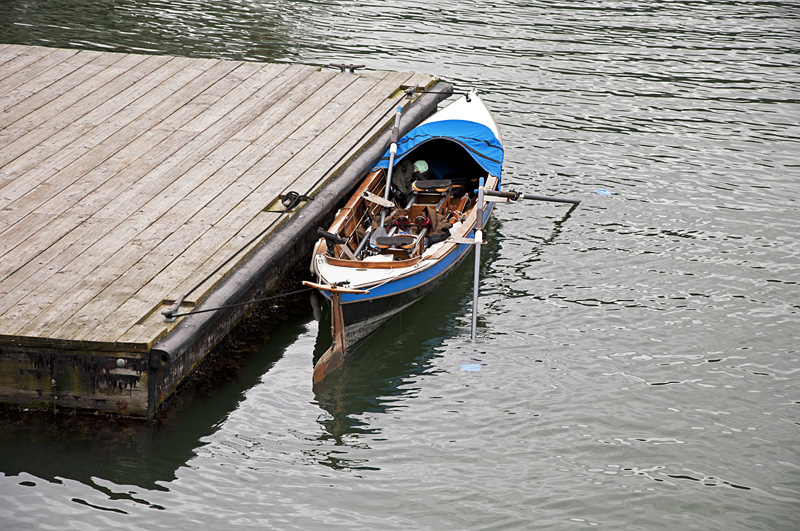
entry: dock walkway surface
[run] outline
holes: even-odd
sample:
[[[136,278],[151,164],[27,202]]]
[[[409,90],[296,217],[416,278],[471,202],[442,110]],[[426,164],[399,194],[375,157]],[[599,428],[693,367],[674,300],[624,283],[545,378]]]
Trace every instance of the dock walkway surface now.
[[[171,323],[160,313],[185,295],[180,311],[192,309],[208,297],[270,237],[310,204],[282,214],[281,196],[292,190],[313,198],[381,137],[383,145],[395,110],[407,87],[429,88],[439,81],[429,75],[405,72],[368,71],[356,74],[311,66],[104,52],[0,44],[0,402],[106,410],[135,415],[151,415],[205,354],[243,315],[227,316],[212,335],[198,340],[205,345],[155,385],[150,351],[181,325],[183,318]],[[160,351],[161,364],[167,366],[177,354]],[[244,290],[247,296],[263,295],[269,286]]]

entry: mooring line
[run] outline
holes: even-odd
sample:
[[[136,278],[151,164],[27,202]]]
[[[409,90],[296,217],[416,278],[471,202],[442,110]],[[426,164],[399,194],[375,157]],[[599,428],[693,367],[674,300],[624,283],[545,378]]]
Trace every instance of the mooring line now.
[[[186,298],[190,295],[203,284],[209,280],[215,275],[232,260],[244,250],[264,236],[281,218],[278,217],[264,229],[258,233],[258,234],[237,250],[198,283],[188,291],[177,299],[175,303],[169,308],[162,310],[162,314],[169,323],[177,317],[184,314],[177,314],[175,313]],[[291,212],[290,207],[285,210],[277,213],[279,215]]]
[[[233,304],[219,307],[191,311],[189,312],[174,314],[171,317],[177,318],[178,317],[203,313],[232,308],[240,306],[254,304],[285,297],[296,295],[313,290],[313,288],[303,288],[303,289],[259,299],[252,300]]]

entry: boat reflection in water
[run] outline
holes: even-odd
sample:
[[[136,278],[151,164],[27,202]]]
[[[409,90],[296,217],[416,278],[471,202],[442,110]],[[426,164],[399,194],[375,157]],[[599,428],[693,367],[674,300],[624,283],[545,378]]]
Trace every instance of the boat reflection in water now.
[[[452,358],[452,370],[458,371],[462,360],[475,353],[468,340],[469,318],[464,309],[469,303],[472,283],[471,264],[467,261],[447,278],[438,289],[401,312],[363,342],[348,361],[344,370],[314,386],[315,402],[328,414],[318,420],[324,431],[320,440],[350,447],[367,443],[380,434],[380,427],[375,425],[373,417],[407,406],[405,402],[418,396],[420,390],[419,379],[442,371],[442,358]],[[320,458],[321,463],[339,469],[359,469],[372,468],[364,461],[359,462],[328,450]],[[322,314],[314,355],[315,362],[330,346],[330,311],[327,307]],[[464,351],[454,354],[447,347],[448,340],[457,335],[463,337],[463,342],[457,340],[453,343],[463,344]],[[499,245],[490,241],[481,262],[490,262],[496,254]],[[493,234],[497,229],[497,222],[491,222],[488,228]]]

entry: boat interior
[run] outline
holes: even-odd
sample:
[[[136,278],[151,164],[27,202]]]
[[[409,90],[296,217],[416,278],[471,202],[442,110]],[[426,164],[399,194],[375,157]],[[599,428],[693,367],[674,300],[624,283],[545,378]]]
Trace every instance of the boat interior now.
[[[390,191],[390,203],[384,200],[386,180],[385,169],[375,170],[368,176],[348,203],[337,216],[330,233],[320,231],[327,244],[326,259],[333,264],[354,267],[381,268],[404,267],[419,261],[429,247],[449,237],[451,228],[464,221],[475,201],[479,178],[487,177],[487,173],[467,152],[460,144],[447,139],[435,139],[422,144],[404,157],[411,162],[422,161],[427,162],[428,172],[414,177],[411,182],[411,188],[407,194],[402,194],[394,185]],[[385,208],[385,221],[381,228],[381,211]]]

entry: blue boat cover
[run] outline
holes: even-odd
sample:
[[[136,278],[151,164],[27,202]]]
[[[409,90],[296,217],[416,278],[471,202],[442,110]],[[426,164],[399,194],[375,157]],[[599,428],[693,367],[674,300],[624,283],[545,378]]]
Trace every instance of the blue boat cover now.
[[[430,140],[443,138],[451,140],[462,145],[478,164],[490,174],[500,178],[503,159],[503,149],[502,145],[491,129],[483,124],[471,121],[454,119],[429,122],[416,127],[398,141],[398,148],[395,158],[395,164],[416,147]],[[388,149],[375,167],[388,169],[390,154]]]

